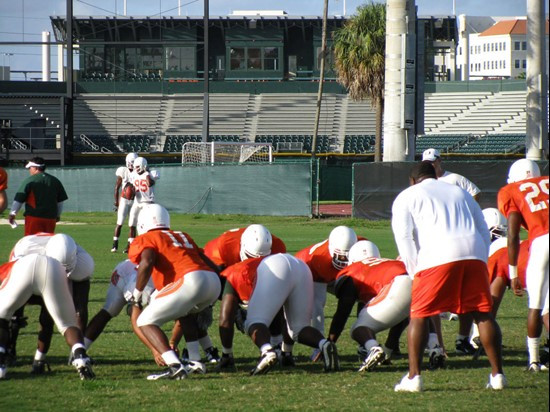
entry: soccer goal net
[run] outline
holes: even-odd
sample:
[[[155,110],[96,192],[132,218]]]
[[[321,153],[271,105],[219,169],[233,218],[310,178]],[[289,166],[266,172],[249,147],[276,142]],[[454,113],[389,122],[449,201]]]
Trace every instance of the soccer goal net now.
[[[186,142],[182,148],[182,164],[199,163],[228,163],[261,162],[272,162],[272,145],[268,143],[221,142]]]

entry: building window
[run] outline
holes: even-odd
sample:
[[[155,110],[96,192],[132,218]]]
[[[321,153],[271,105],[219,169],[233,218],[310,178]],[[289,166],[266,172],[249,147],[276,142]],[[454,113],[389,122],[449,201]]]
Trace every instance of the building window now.
[[[527,43],[528,42],[524,41],[522,43],[522,50],[527,50]]]
[[[515,41],[514,44],[514,50],[520,50],[520,43],[519,41]]]
[[[506,62],[507,61],[503,60],[503,69],[506,69]]]
[[[473,67],[475,65],[471,64],[470,65],[470,71],[473,71],[474,70]]]
[[[195,51],[193,47],[174,47],[170,46],[166,48],[166,69],[172,71],[191,71],[195,70]]]
[[[261,58],[261,49],[259,48],[248,48],[247,69],[252,70],[260,70],[262,69]]]
[[[491,51],[494,51],[494,43],[491,43]]]
[[[231,48],[230,53],[231,57],[230,62],[230,66],[231,70],[244,70],[245,68],[245,49],[243,48]]]
[[[264,70],[278,70],[278,48],[276,47],[265,47],[263,50],[264,66]]]
[[[526,60],[522,60],[522,68],[525,69],[526,69],[527,65],[526,67]]]
[[[486,49],[486,44],[483,44],[483,50],[485,53]]]
[[[515,68],[518,69],[520,68],[520,60],[517,60],[516,58],[515,63]]]
[[[273,71],[279,69],[278,58],[279,49],[276,47],[252,47],[248,48],[242,47],[238,47],[234,48],[231,48],[230,53],[231,57],[230,62],[230,70],[260,70]]]
[[[503,51],[507,50],[506,49],[506,42],[503,42]]]

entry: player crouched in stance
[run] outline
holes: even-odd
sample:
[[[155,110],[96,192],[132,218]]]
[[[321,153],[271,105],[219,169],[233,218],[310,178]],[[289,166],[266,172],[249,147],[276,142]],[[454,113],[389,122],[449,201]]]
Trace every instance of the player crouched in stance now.
[[[50,257],[37,254],[31,254],[0,266],[0,379],[6,378],[7,369],[6,362],[6,350],[9,338],[8,321],[16,310],[23,306],[33,295],[41,296],[48,311],[53,318],[58,329],[64,337],[71,350],[73,358],[72,364],[77,370],[81,379],[93,379],[95,375],[91,367],[91,363],[84,346],[82,333],[77,326],[76,315],[68,285],[66,271],[59,261]]]
[[[143,334],[162,358],[168,369],[160,373],[149,375],[147,380],[170,379],[183,379],[187,377],[186,369],[170,345],[167,337],[160,327],[168,321],[182,318],[191,313],[197,313],[215,302],[221,291],[219,277],[204,260],[204,256],[198,247],[188,234],[170,230],[170,219],[167,209],[157,204],[150,204],[143,207],[138,220],[138,235],[130,246],[129,259],[138,266],[136,286],[133,292],[133,304],[144,307],[147,303],[148,295],[143,292],[150,278],[158,292],[137,319],[137,325]]]
[[[528,159],[520,159],[513,163],[510,168],[508,178],[508,184],[499,190],[497,198],[498,208],[508,220],[508,240],[507,245],[509,261],[509,276],[511,280],[511,287],[515,294],[520,296],[523,292],[518,277],[518,260],[520,253],[520,230],[522,226],[528,231],[528,238],[530,242],[529,256],[526,271],[526,284],[529,301],[528,305],[529,309],[527,325],[528,333],[527,344],[529,356],[529,371],[536,372],[541,370],[540,354],[539,354],[542,323],[541,317],[544,313],[548,313],[549,287],[549,176],[541,176],[539,165]]]
[[[25,236],[16,243],[10,254],[10,262],[31,254],[37,254],[49,256],[57,260],[66,268],[68,284],[72,302],[76,311],[77,325],[82,332],[86,328],[88,317],[88,305],[90,282],[94,269],[94,262],[92,257],[68,235],[64,234],[41,233],[33,235]],[[39,321],[41,329],[38,335],[38,342],[31,373],[36,374],[43,374],[49,367],[45,356],[49,350],[53,333],[54,321],[45,307],[42,299],[33,296],[28,303],[41,305]],[[10,345],[14,354],[18,333],[12,333]],[[24,308],[19,308],[15,314],[21,315]],[[69,357],[69,364],[72,363],[73,357]]]
[[[137,276],[137,266],[128,259],[119,263],[115,268],[112,274],[104,306],[92,319],[88,325],[84,337],[84,343],[87,350],[103,331],[108,322],[114,317],[118,316],[126,304],[132,303],[132,294],[135,288]],[[142,310],[138,306],[130,305],[128,310],[132,309],[129,313],[134,331],[142,342],[151,350],[155,360],[159,366],[165,366],[161,356],[144,336],[136,325],[136,321]],[[143,290],[143,294],[150,296],[155,291],[151,278]],[[143,301],[148,300],[147,296]]]
[[[376,333],[392,327],[407,319],[409,314],[411,297],[411,288],[412,282],[407,273],[404,264],[400,261],[380,258],[378,247],[373,242],[362,240],[352,246],[349,252],[349,266],[340,271],[335,282],[335,294],[338,299],[338,304],[330,328],[329,337],[331,341],[336,342],[342,331],[356,301],[360,301],[365,304],[351,330],[351,336],[359,345],[365,349],[367,354],[363,361],[359,371],[370,371],[385,360],[385,351],[376,339]]]
[[[336,345],[326,339],[318,330],[310,326],[313,304],[313,283],[310,270],[304,262],[288,254],[276,254],[265,257],[251,258],[227,268],[221,275],[227,279],[221,305],[220,324],[220,336],[224,348],[232,348],[233,320],[239,301],[248,302],[248,313],[244,328],[261,352],[259,362],[251,372],[252,375],[265,374],[278,362],[277,352],[270,342],[271,335],[268,327],[283,307],[289,333],[293,340],[322,351],[324,362],[324,368],[326,372],[340,369]]]

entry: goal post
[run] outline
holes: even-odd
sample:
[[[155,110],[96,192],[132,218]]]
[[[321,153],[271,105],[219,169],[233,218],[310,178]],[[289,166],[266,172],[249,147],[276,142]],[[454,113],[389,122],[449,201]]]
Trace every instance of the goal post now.
[[[215,142],[186,142],[182,148],[182,164],[227,163],[272,163],[273,159],[273,151],[271,143],[233,142]]]

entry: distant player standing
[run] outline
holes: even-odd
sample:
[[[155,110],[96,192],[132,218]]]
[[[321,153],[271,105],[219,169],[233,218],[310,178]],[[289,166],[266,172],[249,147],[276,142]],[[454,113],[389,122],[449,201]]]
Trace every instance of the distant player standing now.
[[[536,163],[528,159],[520,159],[511,165],[508,177],[508,184],[501,189],[498,194],[498,208],[508,220],[508,245],[509,273],[512,289],[516,295],[521,295],[522,291],[518,276],[518,259],[520,248],[520,230],[522,226],[528,231],[530,244],[529,258],[526,271],[526,283],[529,300],[528,329],[528,336],[527,343],[529,355],[529,370],[535,372],[541,369],[539,352],[542,327],[541,315],[544,307],[548,308],[549,292],[549,176],[540,176],[540,169]]]
[[[135,153],[130,153],[125,157],[126,166],[120,166],[116,171],[116,181],[114,191],[114,206],[117,211],[117,219],[111,252],[116,252],[118,249],[118,242],[124,220],[125,220],[133,203],[133,199],[129,199],[125,198],[125,192],[124,188],[128,185],[133,185],[130,179],[130,175],[133,170],[133,162],[139,156]]]
[[[146,158],[141,157],[137,157],[134,161],[133,165],[134,169],[130,175],[130,182],[134,185],[135,193],[135,198],[130,210],[128,222],[130,229],[127,248],[122,253],[128,253],[129,247],[136,235],[136,227],[140,211],[145,205],[155,203],[154,188],[155,183],[160,177],[159,172],[155,170],[149,171]]]
[[[410,320],[408,331],[409,371],[395,387],[395,391],[417,392],[422,391],[421,365],[425,338],[428,332],[428,317],[447,311],[460,314],[471,312],[480,329],[481,340],[491,365],[488,388],[501,391],[507,384],[502,370],[501,337],[499,328],[490,311],[492,304],[486,263],[490,244],[490,235],[481,210],[476,201],[462,189],[438,180],[433,166],[427,162],[419,162],[412,168],[409,181],[411,186],[400,193],[392,205],[392,227],[398,250],[409,275],[413,278]]]

